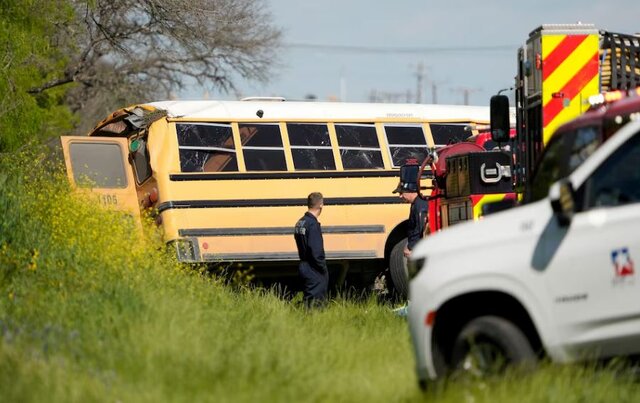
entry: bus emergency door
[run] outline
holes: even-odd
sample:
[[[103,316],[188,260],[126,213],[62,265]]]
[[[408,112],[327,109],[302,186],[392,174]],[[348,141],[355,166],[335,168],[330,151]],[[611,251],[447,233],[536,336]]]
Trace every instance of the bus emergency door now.
[[[133,170],[128,158],[128,138],[72,136],[62,136],[61,141],[68,177],[76,189],[88,189],[96,195],[98,200],[103,206],[120,210],[130,214],[139,222],[140,216],[140,210]]]

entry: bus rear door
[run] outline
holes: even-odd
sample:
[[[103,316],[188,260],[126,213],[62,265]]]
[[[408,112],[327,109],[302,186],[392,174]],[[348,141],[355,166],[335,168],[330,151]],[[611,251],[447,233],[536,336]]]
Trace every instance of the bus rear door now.
[[[120,210],[130,214],[139,221],[140,215],[140,210],[133,171],[128,161],[128,138],[73,136],[62,136],[61,140],[68,177],[72,184],[79,189],[89,189],[96,194],[101,204],[106,207]]]

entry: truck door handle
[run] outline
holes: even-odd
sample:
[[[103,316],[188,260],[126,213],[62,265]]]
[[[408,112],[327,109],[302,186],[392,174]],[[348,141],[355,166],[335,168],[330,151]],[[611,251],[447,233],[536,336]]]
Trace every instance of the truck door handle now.
[[[495,163],[496,167],[494,168],[487,168],[485,163],[481,164],[480,171],[481,178],[484,183],[496,183],[500,181],[504,177],[511,177],[511,166],[503,166],[497,162]],[[487,175],[491,175],[493,177],[487,177]]]

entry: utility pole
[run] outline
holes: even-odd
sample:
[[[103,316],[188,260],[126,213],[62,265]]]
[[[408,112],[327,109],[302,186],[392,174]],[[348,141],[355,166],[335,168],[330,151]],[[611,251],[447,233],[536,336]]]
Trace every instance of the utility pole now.
[[[437,90],[439,85],[444,84],[448,82],[448,80],[440,81],[430,80],[432,96],[432,101],[433,105],[438,103]]]
[[[422,61],[418,63],[417,68],[416,76],[417,80],[416,95],[416,103],[422,103],[422,90],[424,75],[425,77],[424,70],[424,65]]]
[[[433,104],[437,104],[437,83],[434,81],[433,80],[431,84],[432,88],[432,102]]]
[[[340,70],[340,101],[342,102],[346,102],[347,100],[347,81],[345,75],[345,68],[343,65]]]
[[[451,90],[463,94],[464,105],[469,105],[469,100],[471,92],[472,93],[481,91],[481,89],[479,88],[463,87],[459,87],[454,90]]]
[[[378,98],[376,89],[372,89],[369,96],[369,102],[373,103],[377,102],[377,100]]]

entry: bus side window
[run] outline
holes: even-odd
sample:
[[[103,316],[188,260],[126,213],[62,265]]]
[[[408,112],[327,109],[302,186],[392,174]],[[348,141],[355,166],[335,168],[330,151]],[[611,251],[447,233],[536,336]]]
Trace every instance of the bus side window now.
[[[457,123],[453,124],[430,124],[430,127],[436,149],[456,142],[460,142],[468,138],[472,133],[464,129],[468,126],[468,123]]]
[[[134,171],[137,183],[140,184],[144,183],[152,174],[148,152],[146,145],[146,141],[141,138],[133,140],[131,144],[130,149],[132,149],[135,142],[135,149],[131,151],[131,158],[133,163]]]
[[[384,167],[381,151],[374,124],[335,124],[336,131],[340,153],[344,169],[378,169]]]
[[[122,150],[119,144],[109,143],[72,142],[69,147],[70,161],[75,183],[81,187],[112,188],[126,188],[128,184],[126,176]]]
[[[422,162],[428,153],[427,144],[422,126],[418,125],[385,124],[384,127],[391,157],[393,167],[397,168],[405,164],[407,159],[415,159]]]
[[[223,123],[176,123],[176,130],[178,138],[181,172],[221,172],[238,171],[238,168],[234,145],[231,125]]]
[[[284,149],[279,124],[275,123],[271,124],[241,123],[239,129],[245,163],[247,171],[287,171]]]
[[[295,170],[336,170],[327,124],[303,123],[287,123],[287,129],[289,137]]]

